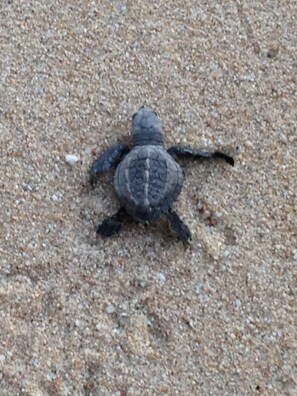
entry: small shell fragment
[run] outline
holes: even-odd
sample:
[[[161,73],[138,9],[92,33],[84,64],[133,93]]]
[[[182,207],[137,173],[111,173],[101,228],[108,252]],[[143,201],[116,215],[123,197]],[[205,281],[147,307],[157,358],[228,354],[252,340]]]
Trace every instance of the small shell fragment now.
[[[79,157],[75,155],[70,154],[66,154],[65,159],[68,164],[72,166],[75,166],[78,161],[79,161]]]

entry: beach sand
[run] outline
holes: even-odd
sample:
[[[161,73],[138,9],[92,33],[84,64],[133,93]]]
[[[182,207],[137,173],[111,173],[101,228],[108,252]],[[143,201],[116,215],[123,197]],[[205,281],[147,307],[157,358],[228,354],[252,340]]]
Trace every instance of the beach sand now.
[[[297,191],[296,76],[297,62],[296,5],[295,1],[170,1],[166,2],[54,0],[2,1],[0,7],[0,141],[1,147],[0,188],[0,370],[1,396],[87,395],[92,396],[202,395],[297,395],[297,272],[296,195]],[[127,223],[119,235],[109,239],[97,238],[95,232],[98,223],[116,211],[119,205],[112,184],[113,173],[101,176],[94,191],[88,186],[88,172],[95,155],[116,142],[130,142],[131,116],[143,104],[157,110],[163,124],[166,147],[179,143],[209,150],[219,149],[236,157],[234,169],[223,162],[183,162],[186,178],[183,190],[175,208],[192,231],[192,242],[188,247],[173,238],[165,220],[148,226],[134,222]],[[79,162],[68,164],[65,155],[76,155]]]

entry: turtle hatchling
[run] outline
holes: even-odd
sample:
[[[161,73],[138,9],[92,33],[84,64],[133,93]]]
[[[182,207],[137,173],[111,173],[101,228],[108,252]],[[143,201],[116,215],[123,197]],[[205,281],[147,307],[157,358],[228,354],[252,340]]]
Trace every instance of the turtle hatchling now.
[[[225,160],[229,165],[234,166],[234,158],[219,151],[208,152],[185,146],[174,146],[166,150],[164,146],[161,122],[156,112],[143,106],[132,117],[132,149],[124,144],[118,144],[111,147],[95,160],[90,171],[90,182],[93,187],[98,175],[111,169],[114,165],[118,164],[114,176],[114,186],[120,202],[120,209],[113,215],[105,219],[97,228],[97,234],[102,236],[109,237],[118,233],[126,216],[130,216],[135,219],[146,222],[158,220],[163,216],[167,218],[172,232],[181,240],[187,242],[192,238],[189,228],[180,218],[173,208],[173,204],[177,199],[182,189],[183,183],[183,172],[177,160],[183,157],[198,159],[212,158]]]

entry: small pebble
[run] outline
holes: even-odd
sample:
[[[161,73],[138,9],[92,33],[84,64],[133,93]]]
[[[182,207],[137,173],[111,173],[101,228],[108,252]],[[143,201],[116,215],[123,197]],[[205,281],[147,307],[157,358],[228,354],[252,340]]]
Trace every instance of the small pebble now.
[[[273,42],[270,47],[267,53],[267,57],[271,59],[272,58],[276,58],[277,54],[278,56],[279,50],[279,43],[277,42]]]
[[[229,249],[225,249],[222,254],[223,257],[225,258],[229,257],[230,254],[230,250]]]
[[[166,280],[166,276],[161,272],[159,272],[158,274],[157,272],[157,276],[159,283],[163,286],[165,284]]]
[[[68,153],[65,157],[66,162],[70,165],[73,166],[75,166],[78,161],[79,161],[79,157],[75,155],[69,154]]]
[[[108,314],[111,314],[115,312],[115,307],[111,304],[107,306],[106,311]]]

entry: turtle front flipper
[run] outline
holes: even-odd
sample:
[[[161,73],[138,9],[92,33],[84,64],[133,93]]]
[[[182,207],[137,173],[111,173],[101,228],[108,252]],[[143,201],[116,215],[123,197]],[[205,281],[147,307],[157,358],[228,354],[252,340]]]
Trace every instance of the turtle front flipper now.
[[[234,167],[234,161],[233,157],[227,155],[219,151],[211,152],[202,151],[197,149],[186,146],[173,146],[166,151],[175,159],[179,157],[196,158],[202,159],[205,158],[212,158],[216,159],[219,158],[224,160],[229,164]]]
[[[105,219],[102,223],[98,225],[96,233],[99,235],[106,237],[110,237],[118,233],[121,229],[123,220],[127,214],[126,210],[122,207],[113,215]]]
[[[183,222],[175,211],[171,208],[167,211],[166,215],[169,221],[169,226],[172,231],[178,238],[179,239],[184,242],[189,242],[191,239],[191,234],[189,229],[187,225]]]
[[[111,169],[115,163],[123,158],[130,150],[128,146],[124,144],[116,144],[110,148],[102,154],[98,156],[98,158],[94,161],[90,170],[90,183],[93,188],[96,181],[98,174],[103,173]]]

